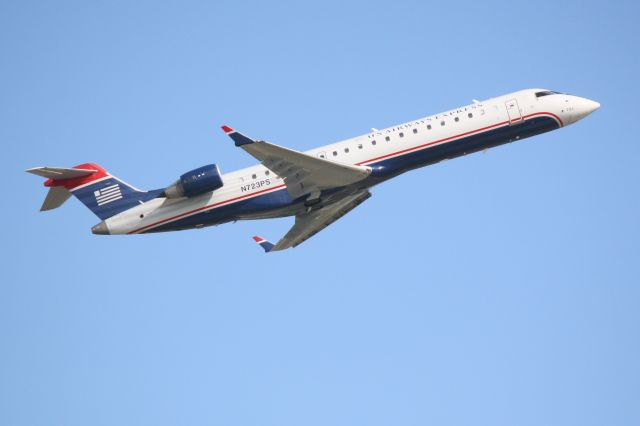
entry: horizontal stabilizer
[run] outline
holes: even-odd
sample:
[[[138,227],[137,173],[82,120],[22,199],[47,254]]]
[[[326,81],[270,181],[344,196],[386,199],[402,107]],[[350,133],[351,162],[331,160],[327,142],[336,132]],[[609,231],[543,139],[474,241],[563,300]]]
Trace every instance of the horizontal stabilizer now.
[[[50,167],[36,167],[25,171],[46,178],[44,186],[50,188],[40,211],[51,210],[61,206],[71,195],[75,197],[101,219],[104,220],[154,198],[161,193],[162,189],[150,191],[141,191],[131,186],[110,174],[102,167],[94,163],[83,163],[72,168]]]
[[[66,168],[52,167],[46,167],[39,167],[28,169],[27,168],[26,172],[41,176],[47,178],[58,180],[75,178],[80,177],[87,176],[92,174],[98,172],[98,170],[88,169]]]

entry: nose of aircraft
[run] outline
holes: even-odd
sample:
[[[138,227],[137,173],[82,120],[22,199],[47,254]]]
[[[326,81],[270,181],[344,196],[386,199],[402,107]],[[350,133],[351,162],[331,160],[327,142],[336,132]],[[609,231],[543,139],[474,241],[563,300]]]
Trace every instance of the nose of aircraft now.
[[[575,118],[574,122],[580,120],[587,116],[596,110],[600,107],[600,103],[586,98],[576,97],[574,111]]]

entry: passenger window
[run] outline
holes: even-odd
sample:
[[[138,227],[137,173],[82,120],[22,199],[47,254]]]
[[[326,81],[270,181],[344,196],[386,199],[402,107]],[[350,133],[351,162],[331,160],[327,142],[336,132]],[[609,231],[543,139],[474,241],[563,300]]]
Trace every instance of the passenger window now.
[[[337,151],[333,151],[333,156],[337,156],[338,152],[337,154]]]
[[[376,145],[376,141],[374,139],[373,141],[372,139],[371,144],[375,146]]]
[[[256,179],[257,177],[257,175],[256,174],[252,174],[252,179]]]
[[[349,153],[349,148],[345,148],[344,151],[345,153]]]
[[[363,147],[363,145],[362,144],[358,144],[358,149],[362,149]]]
[[[386,136],[385,139],[387,142],[390,141],[390,137],[388,136]]]
[[[269,176],[270,172],[269,170],[266,170],[265,173],[266,176]]]
[[[468,118],[472,118],[473,116],[473,114],[472,113],[468,113]]]
[[[416,128],[414,128],[413,131],[414,134],[417,134],[418,133],[418,129]]]
[[[440,122],[441,126],[444,126],[445,125],[445,121],[444,120]]]
[[[399,137],[402,137],[400,138],[404,137],[404,133],[402,132],[400,132],[399,135]]]
[[[454,122],[459,122],[459,117],[456,116],[454,120],[456,121]]]
[[[427,124],[427,129],[430,130],[432,129],[432,127],[430,123],[428,126]]]

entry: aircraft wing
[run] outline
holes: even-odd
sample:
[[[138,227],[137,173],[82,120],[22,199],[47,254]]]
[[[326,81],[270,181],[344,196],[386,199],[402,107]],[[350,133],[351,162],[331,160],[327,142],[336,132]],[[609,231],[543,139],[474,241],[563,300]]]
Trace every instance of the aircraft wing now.
[[[330,161],[263,141],[256,141],[242,134],[227,126],[221,126],[226,134],[240,147],[257,159],[266,167],[284,179],[288,191],[293,199],[327,189],[346,186],[364,179],[371,173],[371,168],[364,166],[347,165]]]
[[[363,190],[347,196],[331,204],[312,211],[308,213],[303,213],[296,215],[294,226],[288,232],[283,238],[274,245],[262,238],[257,236],[252,238],[267,252],[283,250],[288,248],[295,247],[313,236],[346,214],[371,196],[371,193],[367,190]]]

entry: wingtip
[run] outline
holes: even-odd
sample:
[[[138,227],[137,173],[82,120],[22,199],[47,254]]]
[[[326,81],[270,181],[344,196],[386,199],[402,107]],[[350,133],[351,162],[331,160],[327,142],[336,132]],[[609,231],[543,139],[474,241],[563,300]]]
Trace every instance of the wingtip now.
[[[221,126],[221,128],[225,133],[227,135],[233,140],[236,146],[240,146],[254,143],[255,141],[253,139],[249,138],[241,133],[226,125]]]
[[[271,251],[274,246],[274,244],[273,244],[267,240],[259,236],[253,236],[252,239],[264,249],[265,253],[267,253]]]

